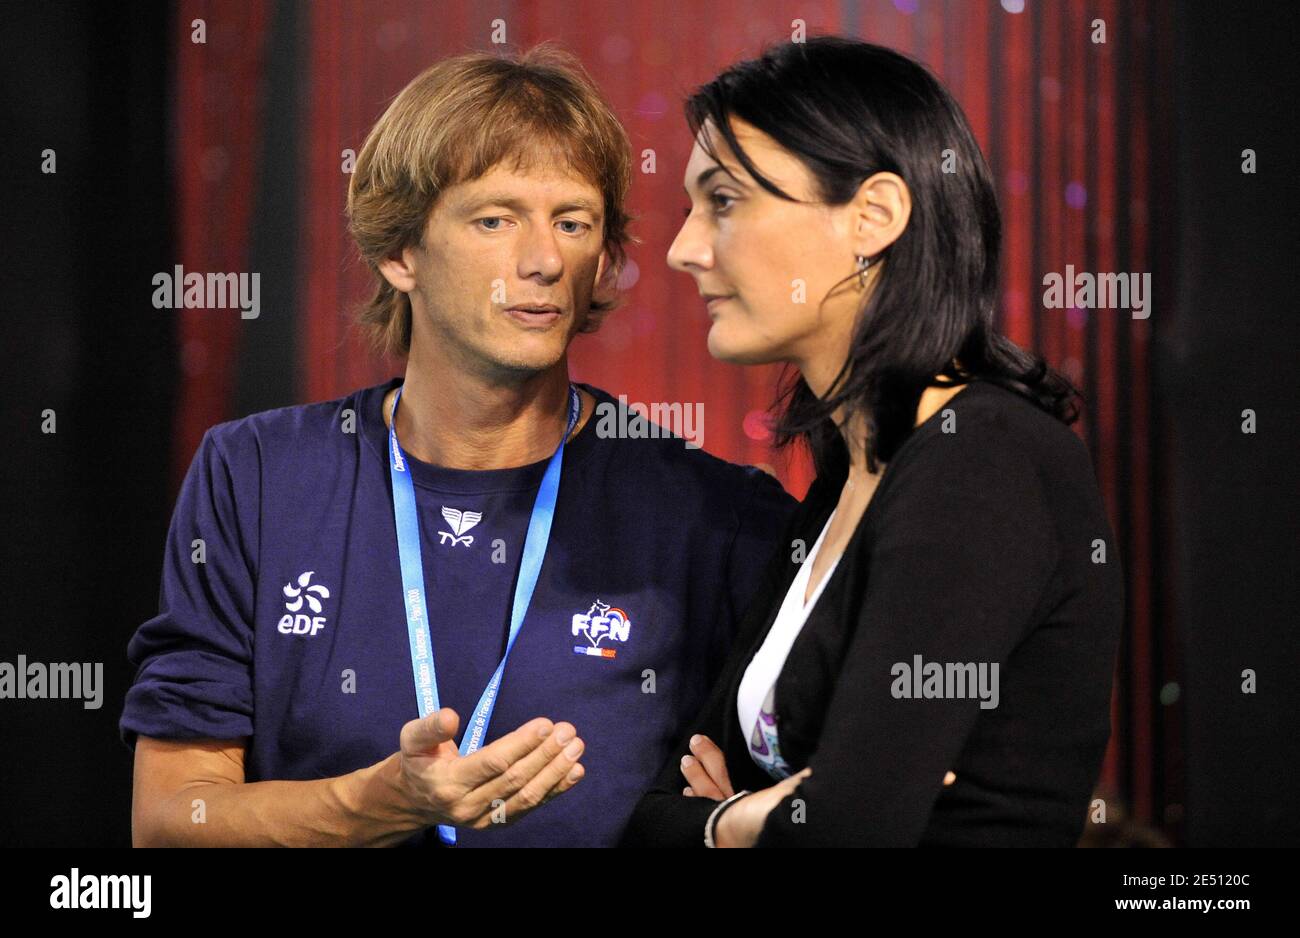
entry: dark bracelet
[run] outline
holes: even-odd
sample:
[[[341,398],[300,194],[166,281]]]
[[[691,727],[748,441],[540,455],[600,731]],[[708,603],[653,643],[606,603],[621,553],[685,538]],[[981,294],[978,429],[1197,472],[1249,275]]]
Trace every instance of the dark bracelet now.
[[[719,803],[714,809],[706,821],[704,833],[704,843],[707,848],[715,848],[714,834],[717,822],[724,810],[740,799],[750,794],[749,790],[744,790],[736,793]]]

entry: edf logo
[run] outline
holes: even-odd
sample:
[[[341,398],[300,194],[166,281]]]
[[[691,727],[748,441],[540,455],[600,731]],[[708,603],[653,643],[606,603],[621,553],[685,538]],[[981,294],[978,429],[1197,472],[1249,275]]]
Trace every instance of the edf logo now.
[[[316,584],[309,585],[314,571],[308,571],[297,577],[297,588],[291,583],[284,585],[283,592],[286,598],[285,608],[290,611],[280,619],[277,628],[281,634],[315,635],[326,625],[326,617],[318,615],[314,616],[298,613],[305,601],[313,613],[319,613],[324,610],[320,599],[328,599],[330,595],[329,590],[322,585]]]

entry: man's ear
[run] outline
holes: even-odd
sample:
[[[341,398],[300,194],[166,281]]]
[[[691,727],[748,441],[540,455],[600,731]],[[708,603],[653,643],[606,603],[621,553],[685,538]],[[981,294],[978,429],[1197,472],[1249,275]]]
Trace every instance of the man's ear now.
[[[412,293],[416,286],[416,282],[413,253],[409,248],[404,248],[397,254],[384,258],[377,263],[377,267],[382,276],[397,290],[404,293]]]
[[[617,287],[622,265],[615,262],[610,251],[606,247],[599,257],[592,297],[592,305],[607,305],[613,303],[617,297]]]

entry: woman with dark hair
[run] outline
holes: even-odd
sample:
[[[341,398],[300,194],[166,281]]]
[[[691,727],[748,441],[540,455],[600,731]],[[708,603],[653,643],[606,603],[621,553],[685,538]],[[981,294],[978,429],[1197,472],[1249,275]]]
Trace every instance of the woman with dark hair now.
[[[926,68],[890,50],[854,40],[824,37],[778,46],[721,74],[690,97],[685,109],[695,142],[684,179],[691,204],[668,256],[671,267],[691,274],[709,305],[709,352],[725,362],[792,365],[776,440],[810,446],[817,475],[745,619],[731,657],[694,730],[634,812],[623,842],[630,845],[1075,845],[1109,736],[1111,679],[1123,612],[1122,580],[1114,542],[1086,448],[1072,430],[1078,393],[1068,381],[994,330],[1001,223],[989,169],[958,105]]]

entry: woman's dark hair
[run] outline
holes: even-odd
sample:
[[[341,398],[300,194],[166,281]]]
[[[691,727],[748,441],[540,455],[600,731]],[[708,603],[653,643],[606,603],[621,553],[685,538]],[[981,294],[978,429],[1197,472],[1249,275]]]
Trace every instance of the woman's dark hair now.
[[[827,395],[819,399],[796,370],[788,375],[778,402],[787,402],[773,432],[780,448],[801,440],[809,445],[819,475],[849,456],[831,415],[842,406],[846,421],[858,413],[866,417],[868,468],[875,473],[879,461],[888,462],[911,432],[921,394],[941,375],[955,386],[977,378],[1007,387],[1069,425],[1078,418],[1077,389],[1040,357],[1025,351],[994,329],[1001,233],[1001,221],[990,170],[959,106],[926,67],[888,48],[842,37],[823,36],[769,47],[759,58],[736,64],[696,91],[686,102],[686,117],[694,136],[710,120],[747,172],[769,193],[795,201],[759,173],[739,144],[728,119],[736,116],[761,130],[801,160],[815,178],[823,203],[845,205],[867,178],[880,171],[895,172],[911,192],[911,214],[904,232],[884,251],[871,296],[859,314],[847,360]],[[701,141],[716,161],[711,141]]]

